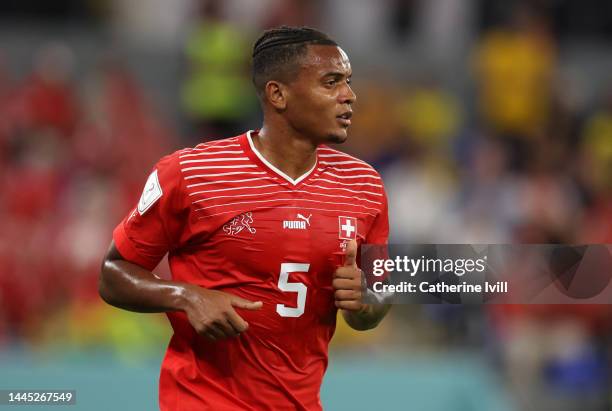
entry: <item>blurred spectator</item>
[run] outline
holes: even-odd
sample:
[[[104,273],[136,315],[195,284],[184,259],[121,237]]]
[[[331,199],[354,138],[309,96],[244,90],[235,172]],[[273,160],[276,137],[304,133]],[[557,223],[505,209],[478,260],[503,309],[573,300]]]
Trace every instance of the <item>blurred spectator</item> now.
[[[485,33],[476,48],[475,61],[475,71],[478,88],[478,105],[485,123],[495,134],[499,133],[508,143],[512,150],[511,165],[521,168],[524,164],[523,156],[528,152],[527,142],[539,136],[548,118],[551,98],[551,89],[556,60],[555,44],[549,33],[545,19],[524,3],[518,2],[514,10],[510,24],[502,28],[496,27]]]
[[[612,243],[612,87],[606,96],[604,103],[587,121],[582,134],[582,139],[578,161],[580,173],[579,179],[585,194],[585,207],[582,224],[580,224],[578,233],[579,241],[597,243]]]
[[[73,63],[74,57],[72,52],[66,45],[59,44],[50,44],[41,49],[35,57],[35,68],[33,74],[27,79],[21,92],[24,106],[26,127],[39,128],[50,128],[67,138],[72,133],[78,118],[78,110],[73,81]]]
[[[75,141],[74,152],[76,159],[81,165],[92,168],[104,174],[111,173],[119,177],[122,184],[136,193],[140,190],[132,185],[142,185],[141,178],[162,153],[166,152],[174,141],[175,135],[157,108],[153,106],[136,78],[117,57],[107,55],[101,60],[89,79],[85,97],[87,112],[80,124]],[[109,154],[101,158],[98,152],[104,152]]]
[[[11,124],[8,114],[12,98],[13,88],[13,82],[8,70],[4,56],[0,53],[0,113],[4,113],[4,115],[0,117],[0,171],[2,170],[2,166],[4,162],[4,156],[5,152],[4,147],[8,142]]]
[[[389,24],[391,28],[391,33],[395,41],[399,44],[401,44],[406,41],[408,36],[414,27],[415,3],[418,3],[414,0],[392,0],[388,9]]]
[[[394,216],[391,231],[392,242],[401,243],[430,243],[438,241],[451,242],[455,233],[446,229],[442,222],[450,219],[448,215],[451,202],[455,194],[456,189],[452,175],[446,163],[437,161],[438,157],[429,153],[425,147],[414,143],[407,143],[403,151],[404,155],[384,171],[384,177],[386,188],[389,198],[389,206],[390,214]]]
[[[384,170],[385,182],[390,201],[390,211],[394,218],[392,234],[396,242],[423,242],[450,241],[451,236],[439,223],[449,220],[450,206],[456,189],[453,173],[453,162],[450,156],[450,141],[458,134],[461,121],[461,114],[454,97],[443,89],[434,80],[427,80],[404,91],[393,101],[393,112],[391,117],[397,128],[393,131],[404,140],[389,147],[395,152],[394,163]],[[384,105],[378,105],[379,109],[383,109]],[[409,207],[409,212],[402,211]]]
[[[0,218],[4,232],[0,239],[0,262],[4,268],[0,279],[0,300],[3,308],[0,318],[1,340],[19,341],[34,345],[48,342],[49,325],[59,323],[69,315],[68,306],[77,305],[82,313],[92,302],[101,303],[97,294],[97,272],[101,256],[116,222],[134,203],[147,171],[161,155],[169,150],[173,137],[128,70],[115,60],[108,60],[99,67],[97,74],[78,84],[88,91],[89,106],[81,97],[72,76],[72,53],[63,46],[53,45],[44,48],[35,55],[37,63],[32,74],[25,76],[21,87],[12,89],[7,81],[0,81],[0,115],[3,135],[0,159]],[[73,326],[91,330],[90,317],[78,317]],[[52,334],[63,342],[69,335],[65,332]],[[146,319],[140,324],[146,328],[151,319]]]
[[[185,26],[184,22],[189,16],[194,0],[174,0],[170,2],[163,0],[149,0],[145,3],[140,0],[109,0],[90,2],[95,3],[98,14],[108,14],[112,19],[112,27],[117,37],[123,40],[129,39],[132,43],[139,44],[143,47],[153,45],[156,50],[165,49],[173,49],[180,45],[184,32]]]
[[[510,243],[512,227],[519,217],[521,210],[518,203],[519,195],[519,182],[515,176],[508,173],[508,154],[502,144],[498,141],[482,137],[476,137],[471,140],[467,162],[463,166],[459,189],[458,193],[451,202],[452,211],[446,220],[442,220],[440,226],[444,227],[439,234],[438,241],[442,242],[475,243]]]
[[[461,126],[462,116],[456,98],[448,92],[433,79],[427,79],[411,89],[400,98],[395,105],[395,115],[405,134],[420,144],[424,144],[438,150],[448,150],[452,139],[457,136]]]
[[[277,0],[272,4],[270,4],[269,9],[270,12],[264,20],[263,25],[264,28],[270,28],[283,25],[294,26],[304,26],[317,27],[319,22],[318,13],[321,7],[322,0],[313,0],[309,1],[295,0]]]
[[[242,32],[240,27],[234,25],[224,19],[224,2],[216,0],[202,0],[200,4],[199,19],[195,24],[188,38],[185,51],[188,59],[188,74],[183,85],[183,102],[186,113],[195,127],[196,139],[214,139],[237,135],[245,130],[244,120],[252,115],[257,106],[249,75],[250,47],[246,34]]]
[[[519,211],[518,220],[527,223],[536,223],[540,226],[546,228],[547,234],[539,241],[531,241],[526,238],[517,238],[517,242],[538,243],[571,243],[575,241],[575,231],[580,223],[580,194],[578,188],[569,175],[563,172],[563,165],[555,164],[554,158],[551,154],[552,149],[547,141],[533,145],[528,172],[522,179],[515,205]]]
[[[611,87],[601,108],[597,110],[587,121],[583,131],[582,146],[582,150],[585,156],[584,165],[590,168],[592,172],[589,176],[589,184],[593,191],[602,191],[609,194],[612,186],[612,87]]]

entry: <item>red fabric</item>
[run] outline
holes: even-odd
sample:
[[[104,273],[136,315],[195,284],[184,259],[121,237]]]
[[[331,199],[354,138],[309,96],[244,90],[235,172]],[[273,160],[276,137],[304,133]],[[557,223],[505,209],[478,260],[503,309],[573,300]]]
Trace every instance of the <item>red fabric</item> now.
[[[160,380],[160,406],[162,410],[321,410],[319,391],[328,360],[328,344],[334,332],[336,313],[331,282],[343,241],[339,232],[339,216],[355,217],[358,242],[369,241],[386,244],[388,232],[386,199],[380,177],[370,166],[349,156],[326,147],[319,148],[317,165],[306,178],[294,185],[267,166],[251,148],[247,134],[237,137],[182,150],[164,158],[155,167],[163,195],[143,212],[134,209],[113,232],[118,251],[126,258],[151,270],[169,250],[169,262],[173,279],[231,293],[250,300],[263,302],[263,309],[256,311],[236,310],[251,326],[241,337],[211,343],[195,333],[184,313],[168,313],[174,332],[162,365]],[[303,314],[294,317],[283,316],[282,304],[290,311],[298,305],[298,291],[287,291],[280,278],[281,264],[308,264],[307,272],[296,271],[296,266],[288,266],[287,284],[302,283],[307,287]],[[144,193],[155,193],[155,188],[147,184]]]

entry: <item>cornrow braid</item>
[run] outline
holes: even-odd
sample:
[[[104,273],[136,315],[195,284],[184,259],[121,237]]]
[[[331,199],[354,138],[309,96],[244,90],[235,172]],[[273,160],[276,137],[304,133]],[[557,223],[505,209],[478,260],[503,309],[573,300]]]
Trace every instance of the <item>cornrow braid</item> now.
[[[255,43],[253,49],[253,57],[265,50],[270,48],[302,43],[313,44],[338,45],[335,41],[331,40],[327,35],[317,30],[307,27],[298,27],[281,26],[279,27],[265,31],[261,37]]]
[[[266,83],[271,80],[289,81],[299,72],[299,59],[304,56],[307,50],[306,46],[315,44],[337,46],[336,42],[323,33],[315,29],[307,27],[296,27],[282,26],[264,32],[254,44],[252,55],[253,59],[252,72],[252,77],[257,93],[261,96]]]

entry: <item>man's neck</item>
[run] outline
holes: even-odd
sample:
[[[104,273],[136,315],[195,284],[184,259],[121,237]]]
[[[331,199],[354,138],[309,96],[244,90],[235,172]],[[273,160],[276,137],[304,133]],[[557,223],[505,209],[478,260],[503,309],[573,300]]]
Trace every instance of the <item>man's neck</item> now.
[[[253,143],[258,152],[269,162],[288,176],[293,179],[297,179],[313,168],[316,162],[316,146],[309,140],[300,138],[285,130],[278,130],[268,126],[264,125],[260,131],[252,134]]]

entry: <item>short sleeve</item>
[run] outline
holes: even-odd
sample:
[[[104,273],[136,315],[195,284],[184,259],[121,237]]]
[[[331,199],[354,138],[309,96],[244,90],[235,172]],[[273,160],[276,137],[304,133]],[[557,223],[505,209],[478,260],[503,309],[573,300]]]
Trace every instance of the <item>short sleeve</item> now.
[[[183,193],[183,179],[178,162],[178,154],[174,153],[161,159],[155,166],[147,179],[137,206],[123,220],[114,230],[113,237],[117,249],[126,260],[150,270],[154,269],[166,253],[179,245],[180,238],[188,217],[188,208],[184,206]]]

